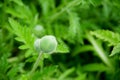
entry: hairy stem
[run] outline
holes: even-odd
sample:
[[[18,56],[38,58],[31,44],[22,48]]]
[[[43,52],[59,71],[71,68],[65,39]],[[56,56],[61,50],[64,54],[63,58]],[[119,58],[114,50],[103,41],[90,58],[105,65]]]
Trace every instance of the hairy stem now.
[[[102,49],[91,35],[92,34],[87,34],[87,37],[90,42],[93,46],[98,55],[105,64],[110,67],[113,68],[111,63],[109,59],[107,57]]]
[[[42,52],[40,52],[38,57],[35,63],[34,64],[32,69],[30,73],[30,77],[32,74],[33,72],[34,74],[34,72],[38,66],[42,55]]]

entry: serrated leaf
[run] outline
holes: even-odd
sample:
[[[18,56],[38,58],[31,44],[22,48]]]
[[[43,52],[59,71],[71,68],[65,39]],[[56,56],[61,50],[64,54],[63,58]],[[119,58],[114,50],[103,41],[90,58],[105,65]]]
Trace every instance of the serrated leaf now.
[[[69,52],[69,48],[68,47],[64,42],[60,42],[57,47],[56,51],[54,52],[61,53],[68,53]]]
[[[67,13],[69,13],[69,25],[70,25],[68,29],[69,41],[73,43],[77,42],[76,41],[82,44],[83,43],[82,34],[82,32],[83,34],[82,29],[80,25],[80,20],[79,22],[80,19],[77,13],[71,11]]]
[[[23,26],[21,26],[18,22],[11,18],[9,18],[9,22],[11,26],[11,29],[14,31],[12,31],[17,37],[15,39],[20,42],[24,43],[25,44],[19,47],[21,49],[33,49],[33,45],[35,37],[33,36],[32,35],[32,31],[31,27]]]
[[[21,27],[20,24],[11,18],[8,19],[8,20],[11,26],[14,31],[18,31],[20,28]]]
[[[23,16],[22,16],[17,12],[11,8],[6,8],[5,12],[6,10],[6,13],[16,16],[14,17],[23,18]]]
[[[92,32],[90,33],[98,38],[103,40],[109,42],[109,43],[112,47],[112,45],[117,45],[119,43],[120,39],[120,35],[117,33],[107,30],[99,30],[95,31],[90,31]]]
[[[120,43],[115,46],[114,47],[111,54],[109,55],[112,56],[116,54],[120,53]]]

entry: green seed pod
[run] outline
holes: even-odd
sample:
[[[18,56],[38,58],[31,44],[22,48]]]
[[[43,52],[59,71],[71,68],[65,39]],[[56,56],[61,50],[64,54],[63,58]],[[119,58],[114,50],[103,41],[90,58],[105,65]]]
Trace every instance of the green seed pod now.
[[[45,34],[45,30],[43,26],[40,25],[36,25],[34,29],[33,30],[34,34],[38,37],[40,37],[44,35]]]
[[[45,53],[51,53],[55,51],[57,46],[57,41],[55,37],[51,35],[47,35],[49,36],[45,36],[40,39],[35,41],[35,46],[36,50],[40,52],[41,51]]]
[[[40,39],[36,39],[34,43],[34,47],[37,52],[39,53],[41,51],[40,48]]]

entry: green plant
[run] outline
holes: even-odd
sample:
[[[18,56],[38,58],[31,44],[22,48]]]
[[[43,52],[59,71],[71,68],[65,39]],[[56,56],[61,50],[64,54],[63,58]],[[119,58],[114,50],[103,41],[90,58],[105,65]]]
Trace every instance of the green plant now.
[[[32,80],[120,80],[120,70],[119,68],[120,58],[119,52],[120,54],[120,16],[120,1],[118,0],[0,0],[0,80],[28,80],[29,78]],[[49,35],[55,36],[57,43],[54,44],[58,46],[54,50],[52,45],[44,46],[48,44],[44,39]],[[55,54],[48,54],[44,53],[40,56],[40,51],[49,52],[52,52],[52,48]],[[39,66],[33,68],[34,63]],[[52,40],[49,40],[51,43],[54,39]],[[32,68],[34,69],[31,71]],[[40,61],[39,60],[40,57]]]
[[[38,50],[39,55],[34,65],[33,66],[32,71],[31,69],[30,75],[31,77],[31,75],[35,70],[37,68],[40,61],[41,57],[43,53],[52,53],[56,50],[57,44],[56,38],[54,36],[50,35],[46,36],[45,36],[40,39],[38,39],[34,42],[34,46],[36,50],[37,52]]]

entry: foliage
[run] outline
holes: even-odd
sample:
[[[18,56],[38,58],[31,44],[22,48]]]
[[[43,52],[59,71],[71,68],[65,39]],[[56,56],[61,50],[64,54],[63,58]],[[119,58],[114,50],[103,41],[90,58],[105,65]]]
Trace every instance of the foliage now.
[[[96,30],[98,31],[91,32],[91,34],[96,36],[96,37],[105,41],[109,42],[110,45],[114,46],[114,47],[112,51],[110,56],[116,55],[115,54],[120,52],[119,48],[120,50],[120,34],[112,32],[113,31],[103,30]]]
[[[105,41],[109,42],[110,45],[117,45],[119,43],[120,39],[120,35],[117,33],[111,32],[113,31],[105,30],[96,30],[98,31],[91,32],[91,34],[96,36],[96,37]]]
[[[1,0],[0,3],[0,80],[30,80],[28,79],[35,80],[120,80],[120,71],[119,66],[120,60],[119,56],[120,50],[120,16],[120,1],[118,0]],[[53,54],[49,54],[45,53],[45,54],[41,56],[42,58],[36,71],[32,73],[32,76],[29,75],[32,68],[38,56],[37,52],[34,48],[34,41],[38,38],[45,36],[46,35],[51,35],[55,36],[58,42],[58,45],[56,50]],[[35,31],[35,29],[38,25],[43,28]]]

